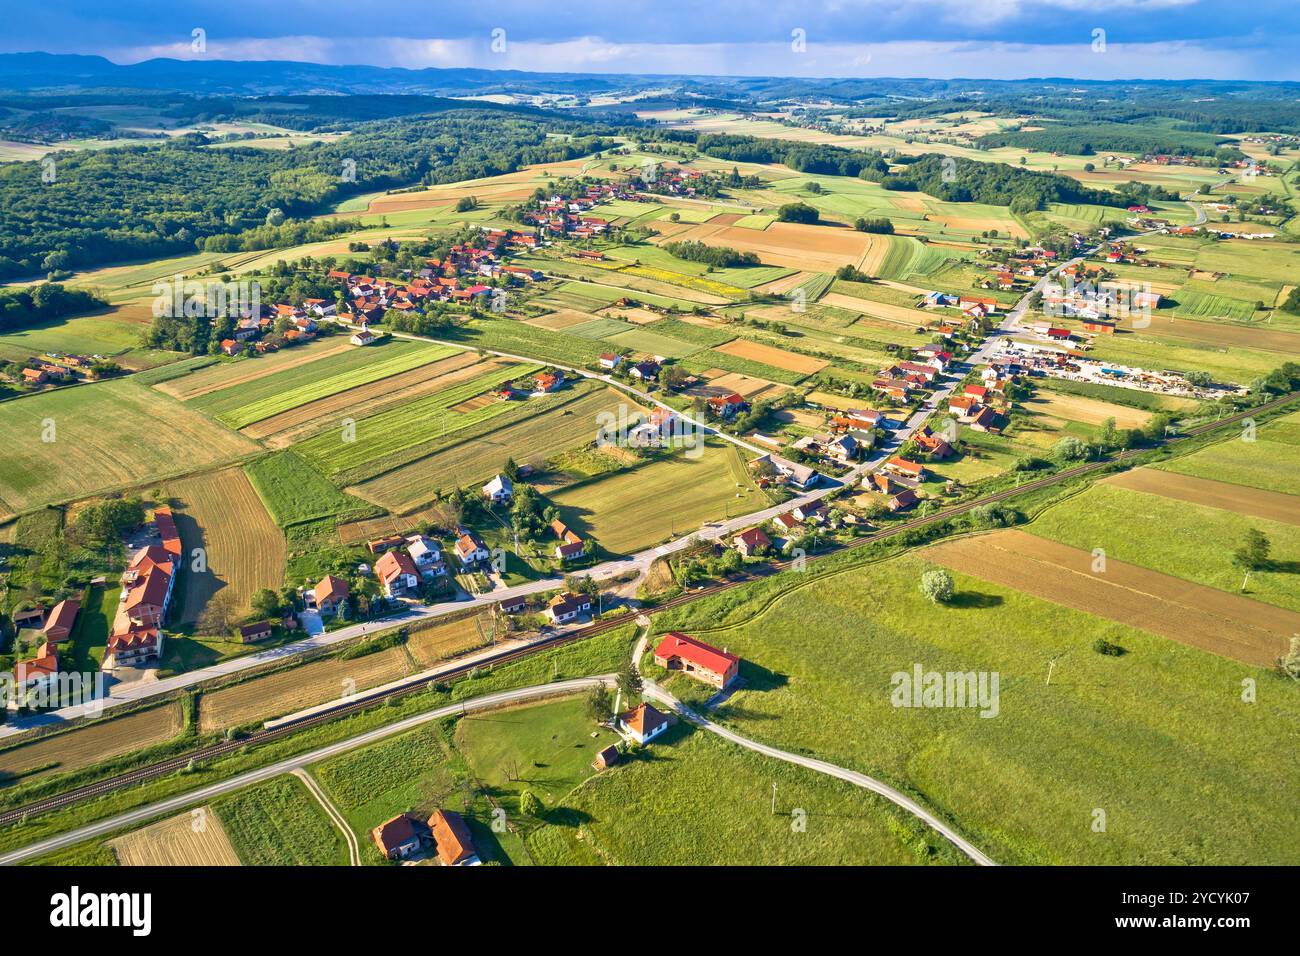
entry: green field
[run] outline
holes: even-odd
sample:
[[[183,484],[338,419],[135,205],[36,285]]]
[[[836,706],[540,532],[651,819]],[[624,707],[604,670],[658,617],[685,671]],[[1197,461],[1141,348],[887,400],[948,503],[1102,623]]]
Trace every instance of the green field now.
[[[292,451],[275,452],[251,463],[245,469],[252,485],[278,526],[286,528],[292,525],[328,518],[339,522],[365,516],[375,511],[371,505],[340,491],[309,464]]]
[[[1097,336],[1088,357],[1095,360],[1116,363],[1150,370],[1207,371],[1216,381],[1245,385],[1277,368],[1282,363],[1278,353],[1235,346],[1228,348],[1209,343],[1169,338],[1143,331],[1132,334]]]
[[[1300,472],[1300,414],[1293,414],[1259,427],[1254,442],[1237,439],[1220,442],[1187,456],[1157,464],[1157,468],[1209,479],[1290,494],[1300,494],[1300,485],[1295,478]]]
[[[627,408],[629,416],[641,410],[619,392],[597,387],[580,387],[528,403],[539,407],[531,413],[521,404],[450,437],[454,443],[356,486],[355,493],[401,513],[451,488],[479,485],[501,470],[507,458],[539,468],[552,455],[594,442],[599,426],[597,416],[606,413],[617,416],[620,406]]]
[[[569,487],[550,495],[567,524],[585,536],[594,537],[608,552],[631,553],[659,544],[673,535],[693,531],[704,522],[759,509],[767,504],[750,480],[746,468],[734,446],[707,444],[701,457],[692,459],[679,455]]]
[[[525,407],[523,403],[493,401],[471,411],[457,412],[453,407],[500,385],[538,370],[540,365],[516,364],[494,369],[398,408],[379,413],[356,422],[354,440],[346,441],[332,431],[317,435],[295,446],[295,450],[327,476],[346,482],[359,481],[422,457],[437,448],[440,441],[474,425]],[[543,398],[535,407],[542,407]]]
[[[528,848],[537,862],[546,865],[733,866],[841,865],[904,865],[920,863],[956,863],[962,859],[942,838],[884,800],[844,782],[740,749],[683,724],[652,744],[647,755],[605,771],[572,792],[548,818],[551,822],[527,835]],[[773,785],[777,794],[775,814],[772,809]]]
[[[1002,864],[1294,864],[1297,819],[1275,809],[1300,783],[1300,764],[1279,757],[1289,750],[1278,729],[1300,721],[1300,698],[1286,679],[971,577],[955,575],[958,596],[943,607],[929,603],[917,586],[926,561],[907,555],[830,575],[800,578],[791,573],[668,612],[655,626],[684,630],[743,657],[741,673],[749,685],[719,709],[716,719],[755,739],[885,778],[955,822],[976,845]],[[916,663],[926,671],[997,672],[1001,690],[998,716],[987,720],[970,708],[897,708],[891,704],[892,674],[911,671]],[[1258,681],[1261,705],[1243,704],[1239,687],[1246,676]],[[1119,658],[1096,654],[1090,645],[1101,636],[1128,650]],[[1091,828],[1097,808],[1108,815],[1104,834]],[[1051,658],[1058,658],[1050,687],[1044,681]]]
[[[241,862],[247,866],[347,865],[348,860],[347,848],[342,836],[315,798],[300,781],[286,775],[216,800],[212,806]]]
[[[1233,552],[1243,542],[1247,529],[1255,528],[1266,534],[1272,547],[1270,557],[1276,566],[1251,573],[1248,596],[1252,599],[1300,611],[1300,593],[1294,569],[1300,567],[1300,527],[1101,483],[1046,511],[1027,528],[1033,533],[1089,552],[1101,547],[1109,558],[1141,566],[1236,594],[1242,583],[1243,571],[1232,562]]]
[[[808,375],[793,371],[774,367],[764,363],[713,350],[695,352],[680,363],[685,369],[695,374],[700,374],[714,368],[780,383],[794,385],[804,380]]]
[[[38,393],[0,403],[0,441],[7,450],[0,465],[0,508],[12,512],[46,503],[83,498],[101,491],[205,468],[255,452],[258,446],[171,399],[125,378]]]
[[[457,350],[444,346],[395,339],[377,347],[359,348],[329,356],[194,398],[188,403],[234,428],[240,428],[319,399],[385,378],[455,354]]]

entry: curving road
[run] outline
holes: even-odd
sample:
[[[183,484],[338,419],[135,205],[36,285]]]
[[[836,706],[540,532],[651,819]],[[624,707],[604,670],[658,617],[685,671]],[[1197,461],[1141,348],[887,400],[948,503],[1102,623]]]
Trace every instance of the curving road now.
[[[79,828],[0,855],[0,865],[11,865],[171,813],[179,812],[188,807],[205,803],[229,792],[300,770],[309,765],[379,741],[446,717],[492,709],[506,705],[572,694],[596,686],[610,683],[615,675],[604,675],[569,680],[498,692],[434,709],[335,743],[238,775],[208,786],[171,797]]]

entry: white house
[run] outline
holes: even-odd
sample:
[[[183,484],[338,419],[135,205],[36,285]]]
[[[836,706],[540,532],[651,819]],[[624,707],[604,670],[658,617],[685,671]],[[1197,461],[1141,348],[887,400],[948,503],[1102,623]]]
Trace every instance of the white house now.
[[[358,346],[365,346],[373,343],[378,337],[367,328],[363,326],[360,330],[354,333],[349,340],[351,344]]]
[[[645,702],[634,709],[619,716],[618,728],[640,744],[644,745],[666,731],[670,725],[668,717]]]
[[[386,551],[375,564],[375,572],[383,587],[385,594],[390,597],[399,597],[419,587],[420,576],[411,557],[403,551]]]
[[[482,488],[483,495],[494,503],[502,503],[509,502],[513,495],[513,485],[508,477],[498,474]]]
[[[546,613],[554,623],[565,623],[575,619],[584,613],[589,613],[592,607],[591,598],[585,595],[564,592],[554,597],[548,603]]]
[[[442,555],[439,543],[422,535],[412,535],[407,538],[408,545],[407,551],[421,575],[426,577],[445,572],[445,568],[442,564]]]
[[[467,568],[490,558],[490,553],[483,541],[474,532],[466,532],[459,537],[455,546],[457,556],[463,568]]]

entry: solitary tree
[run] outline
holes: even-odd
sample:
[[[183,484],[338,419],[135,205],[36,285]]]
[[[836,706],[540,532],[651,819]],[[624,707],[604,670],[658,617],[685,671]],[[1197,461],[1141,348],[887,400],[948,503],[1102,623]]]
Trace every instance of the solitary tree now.
[[[1260,570],[1268,566],[1270,553],[1270,544],[1266,535],[1257,529],[1251,528],[1246,532],[1243,544],[1233,553],[1233,561],[1235,565],[1247,571]]]
[[[520,809],[523,814],[536,818],[541,816],[544,811],[544,807],[541,800],[530,790],[525,790],[521,796],[520,801]]]
[[[629,663],[620,672],[617,679],[617,684],[624,698],[630,698],[640,693],[643,685],[641,677],[637,670]]]
[[[920,588],[923,594],[933,602],[937,604],[949,601],[955,595],[955,585],[951,576],[947,571],[940,569],[934,569],[924,572],[921,577]]]
[[[592,689],[586,700],[586,708],[588,716],[595,722],[602,723],[610,719],[612,715],[612,705],[608,691],[602,685]]]

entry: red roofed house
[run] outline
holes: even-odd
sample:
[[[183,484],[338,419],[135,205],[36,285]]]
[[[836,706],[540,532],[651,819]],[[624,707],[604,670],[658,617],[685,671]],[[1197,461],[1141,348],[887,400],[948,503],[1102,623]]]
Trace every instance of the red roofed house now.
[[[176,526],[171,508],[167,506],[157,506],[154,511],[154,524],[162,540],[162,546],[166,552],[176,558],[180,558],[183,549],[180,536]]]
[[[332,575],[326,575],[313,589],[314,602],[320,614],[336,614],[339,608],[348,598],[350,591],[348,583],[344,580]]]
[[[736,678],[740,659],[734,655],[678,632],[669,632],[661,641],[654,653],[655,664],[670,670],[677,670],[721,689],[726,687]]]
[[[923,480],[925,475],[925,468],[921,463],[913,462],[898,456],[894,456],[889,459],[882,468],[901,476],[918,480]]]
[[[949,405],[949,413],[964,418],[974,415],[974,410],[979,408],[979,403],[974,397],[968,396],[950,398]]]
[[[79,600],[69,599],[60,602],[52,609],[47,619],[43,630],[47,643],[57,644],[68,639],[80,609]]]
[[[742,396],[736,393],[732,393],[724,396],[709,398],[708,403],[710,410],[721,418],[728,419],[740,412],[749,408],[748,404]]]
[[[375,564],[375,572],[383,587],[385,594],[389,597],[399,597],[419,587],[420,576],[410,556],[404,551],[393,550],[384,553]]]
[[[14,669],[14,688],[8,699],[7,706],[15,711],[21,706],[27,693],[43,691],[58,679],[58,657],[56,651],[49,642],[44,642],[40,647],[35,657],[27,661],[17,663]]]
[[[914,441],[919,448],[931,455],[932,459],[943,459],[949,457],[952,453],[952,448],[946,440],[935,434],[927,427],[914,436]]]
[[[374,843],[386,859],[402,859],[419,851],[427,843],[428,833],[426,826],[411,814],[403,813],[388,820],[372,829],[371,834]]]
[[[752,557],[763,549],[770,547],[771,542],[767,535],[759,528],[751,528],[733,538],[733,545],[744,557]]]
[[[670,725],[668,718],[649,704],[643,703],[636,708],[619,716],[618,727],[638,743],[644,745],[667,730]]]
[[[428,825],[436,846],[437,857],[443,866],[468,866],[479,865],[480,861],[470,832],[460,815],[453,811],[438,809],[429,817]]]

